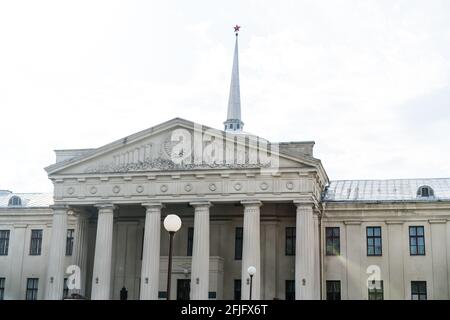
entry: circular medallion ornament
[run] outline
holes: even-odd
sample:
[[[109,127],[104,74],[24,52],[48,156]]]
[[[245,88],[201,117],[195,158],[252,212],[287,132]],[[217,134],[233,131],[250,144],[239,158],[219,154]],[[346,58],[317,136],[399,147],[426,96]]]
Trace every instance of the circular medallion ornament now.
[[[97,189],[95,186],[92,186],[90,189],[90,193],[92,194],[96,194],[98,190]]]
[[[266,182],[262,182],[260,185],[261,190],[267,190],[268,188],[268,184]]]
[[[168,188],[168,186],[164,184],[160,187],[161,192],[167,192]]]
[[[75,192],[75,189],[73,187],[69,187],[67,190],[67,193],[71,195]]]
[[[138,193],[142,193],[144,191],[144,187],[142,185],[138,185],[136,188],[136,192]]]
[[[120,192],[120,187],[116,185],[117,186],[114,186],[112,190],[114,194],[115,193],[116,194]]]
[[[235,184],[234,187],[235,190],[238,191],[242,189],[242,184],[238,182],[238,183]]]
[[[210,183],[212,184],[209,184],[209,188],[211,191],[215,191],[217,188],[215,184],[214,183]]]
[[[294,186],[293,182],[288,182],[286,183],[286,187],[288,190],[292,190],[294,187]]]
[[[191,184],[186,184],[184,188],[184,189],[186,192],[190,192],[192,189],[193,188]]]

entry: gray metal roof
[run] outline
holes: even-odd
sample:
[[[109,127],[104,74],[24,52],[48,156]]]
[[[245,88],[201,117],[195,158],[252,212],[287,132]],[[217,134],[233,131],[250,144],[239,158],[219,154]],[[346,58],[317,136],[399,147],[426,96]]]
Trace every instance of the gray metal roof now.
[[[22,208],[20,207],[28,208],[47,207],[53,204],[53,193],[15,193],[5,190],[1,190],[0,195],[0,208]],[[16,196],[20,197],[22,205],[20,206],[8,206],[9,201],[12,196]]]
[[[377,180],[347,180],[331,181],[329,186],[324,195],[323,201],[327,202],[338,202],[342,201],[351,202],[395,201],[427,201],[450,200],[450,178],[437,178],[433,179],[399,179]],[[427,197],[421,197],[416,194],[420,186],[430,186],[433,190],[435,196]]]

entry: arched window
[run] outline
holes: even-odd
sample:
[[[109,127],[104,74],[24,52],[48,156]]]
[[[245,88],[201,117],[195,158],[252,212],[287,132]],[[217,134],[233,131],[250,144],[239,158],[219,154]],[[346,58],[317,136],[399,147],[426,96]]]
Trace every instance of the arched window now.
[[[417,191],[417,196],[420,197],[426,198],[428,197],[432,197],[434,196],[434,192],[432,188],[428,186],[421,186]]]
[[[9,200],[8,202],[8,206],[22,206],[22,201],[20,197],[16,196],[12,196]]]

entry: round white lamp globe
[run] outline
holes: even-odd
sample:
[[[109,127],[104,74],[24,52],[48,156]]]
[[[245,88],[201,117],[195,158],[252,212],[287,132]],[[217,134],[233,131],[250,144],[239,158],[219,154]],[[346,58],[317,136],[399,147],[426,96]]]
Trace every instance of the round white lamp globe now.
[[[181,228],[181,224],[182,224],[181,220],[178,215],[173,214],[168,214],[164,220],[164,224],[163,222],[165,229],[169,232],[176,232]]]
[[[256,268],[254,266],[250,266],[247,271],[248,271],[249,275],[253,276],[256,272]]]

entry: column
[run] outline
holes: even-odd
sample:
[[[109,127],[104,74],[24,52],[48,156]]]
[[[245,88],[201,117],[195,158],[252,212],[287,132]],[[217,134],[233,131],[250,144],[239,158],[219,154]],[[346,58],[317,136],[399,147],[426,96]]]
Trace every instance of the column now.
[[[74,210],[77,217],[77,224],[75,232],[74,243],[74,247],[73,264],[80,268],[80,287],[78,291],[81,295],[86,296],[86,287],[87,265],[88,241],[89,226],[88,213],[84,211],[80,210]]]
[[[113,218],[115,206],[111,204],[104,204],[95,206],[98,208],[98,217],[94,261],[91,298],[93,300],[108,300],[110,297],[111,273],[112,255],[113,225]]]
[[[249,300],[250,284],[250,277],[247,270],[250,266],[254,266],[256,269],[256,273],[253,277],[252,286],[252,300],[261,300],[260,291],[261,268],[260,259],[260,207],[262,204],[260,201],[250,200],[240,202],[244,205],[243,241],[241,284],[241,296],[242,300]]]
[[[161,215],[161,210],[163,206],[161,203],[145,203],[142,205],[146,208],[145,229],[144,233],[143,252],[141,275],[140,298],[142,300],[158,300],[160,263],[160,249]]]
[[[315,251],[315,240],[313,210],[312,205],[293,201],[297,207],[296,218],[296,245],[295,268],[295,296],[296,300],[310,300],[315,298],[315,272],[314,268],[315,264]]]
[[[210,247],[209,224],[209,212],[210,202],[205,201],[203,202],[193,202],[189,204],[195,208],[194,227],[193,246],[191,273],[191,287],[190,296],[191,300],[208,300],[209,282],[209,265]]]
[[[6,289],[4,295],[5,300],[19,300],[24,299],[24,295],[22,291],[24,284],[25,279],[23,277],[23,262],[25,253],[25,247],[27,224],[15,224],[12,230],[12,235],[10,243],[9,253],[11,256],[11,263],[9,273],[7,277],[6,284]]]
[[[313,299],[316,300],[321,300],[320,293],[320,285],[321,287],[320,278],[321,273],[320,258],[320,226],[319,219],[320,219],[319,215],[316,211],[313,215],[314,225],[314,294]]]
[[[47,279],[45,287],[45,300],[61,300],[63,296],[64,280],[64,265],[67,231],[67,212],[68,210],[66,206],[58,205],[51,206],[53,213],[53,219],[51,237],[49,256],[47,274]]]

